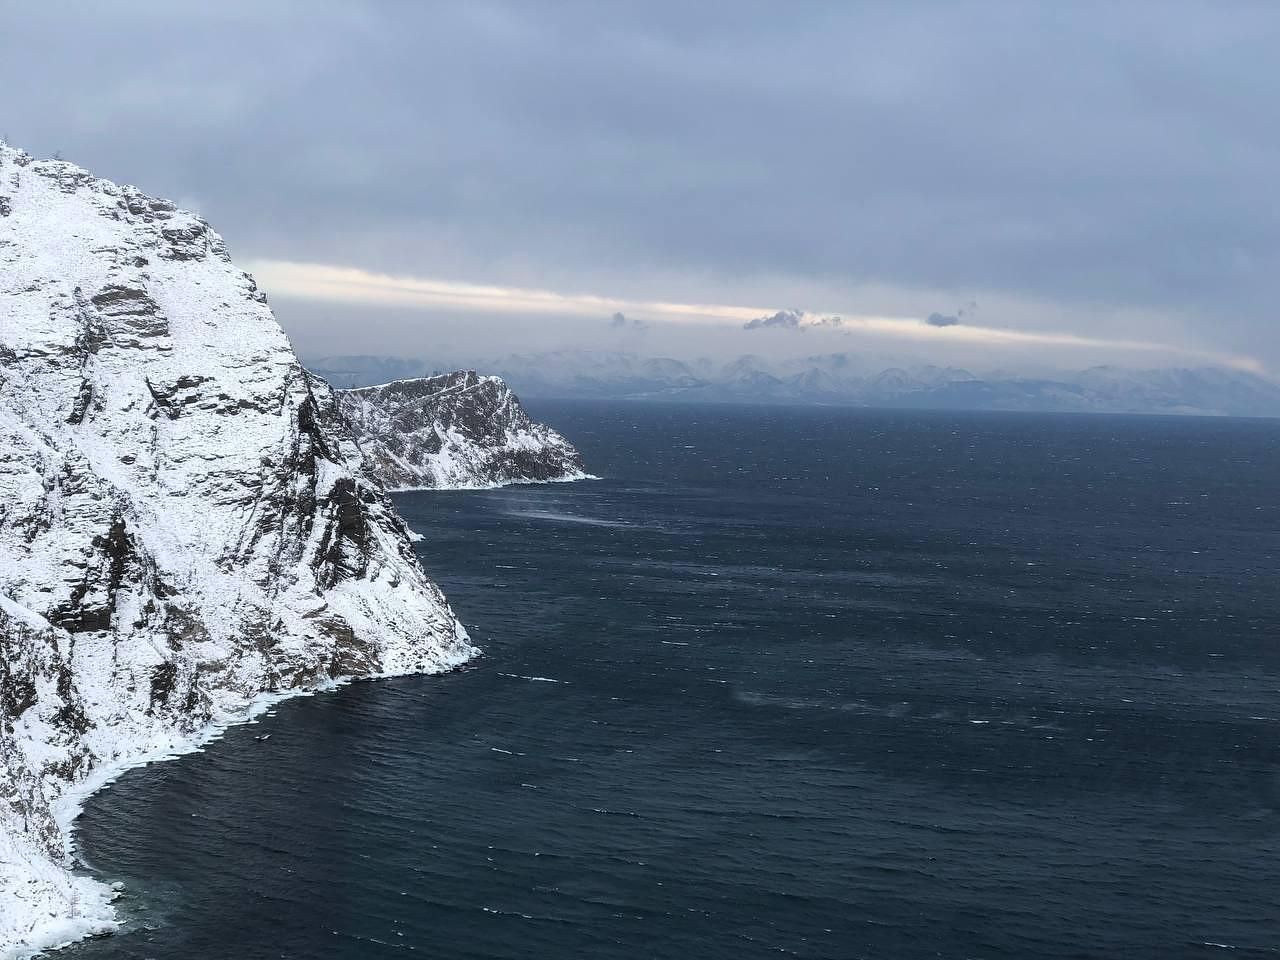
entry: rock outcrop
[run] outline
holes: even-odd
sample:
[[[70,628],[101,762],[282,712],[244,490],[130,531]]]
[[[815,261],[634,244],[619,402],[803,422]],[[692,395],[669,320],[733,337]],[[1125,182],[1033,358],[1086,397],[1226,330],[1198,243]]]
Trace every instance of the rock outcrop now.
[[[82,793],[132,761],[191,748],[222,723],[242,718],[258,696],[310,688],[342,678],[449,669],[476,653],[443,597],[419,567],[404,526],[341,418],[329,387],[303,371],[253,279],[232,265],[221,238],[201,219],[131,188],[100,180],[69,162],[35,160],[0,143],[0,956],[22,955],[111,925],[110,890],[70,871],[69,820]]]
[[[546,425],[532,421],[508,386],[498,377],[481,376],[470,370],[429,377],[394,381],[384,385],[335,391],[340,411],[374,471],[389,489],[482,488],[510,484],[588,479],[580,454],[564,437]]]

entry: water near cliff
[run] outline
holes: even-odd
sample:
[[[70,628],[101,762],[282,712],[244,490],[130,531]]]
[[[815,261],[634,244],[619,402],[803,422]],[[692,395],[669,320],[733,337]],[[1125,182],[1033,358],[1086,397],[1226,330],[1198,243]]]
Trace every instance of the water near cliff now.
[[[284,704],[258,725],[234,729],[205,753],[135,771],[88,804],[80,845],[99,875],[128,882],[131,933],[75,948],[76,958],[663,957],[949,958],[1274,956],[1280,948],[1280,444],[1280,422],[540,405],[532,411],[572,437],[603,482],[398,497],[425,560],[489,656],[461,675],[371,683]]]

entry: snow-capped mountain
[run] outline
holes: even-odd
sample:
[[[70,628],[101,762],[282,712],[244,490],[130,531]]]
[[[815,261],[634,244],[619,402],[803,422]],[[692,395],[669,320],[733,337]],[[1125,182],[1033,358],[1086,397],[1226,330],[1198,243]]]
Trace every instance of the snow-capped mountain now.
[[[348,355],[313,359],[303,358],[307,368],[321,376],[336,389],[366,386],[385,383],[400,379],[411,379],[429,375],[437,375],[443,371],[431,369],[418,359],[390,357],[371,355]]]
[[[133,761],[190,748],[223,723],[244,718],[259,695],[311,688],[340,678],[450,669],[476,654],[465,632],[412,553],[406,529],[341,419],[329,386],[303,371],[253,279],[232,265],[221,238],[199,217],[60,161],[38,161],[0,143],[0,957],[19,956],[112,925],[109,889],[70,872],[68,824],[83,793]]]
[[[336,391],[339,411],[358,441],[369,464],[389,489],[489,487],[513,483],[587,479],[581,456],[565,438],[546,425],[532,421],[517,398],[501,379],[466,370],[425,378],[401,380],[377,386]]]
[[[690,362],[625,353],[568,350],[467,361],[497,374],[523,395],[534,397],[652,399],[710,402],[817,404],[950,410],[993,410],[1280,417],[1280,382],[1247,371],[1208,367],[1142,370],[1106,367],[1036,376],[999,372],[974,373],[960,368],[907,364],[887,367],[871,358],[848,352],[778,359],[747,355],[722,363],[704,358]],[[356,385],[381,372],[401,376],[427,369],[425,362],[397,358],[349,357],[318,360],[314,366],[333,381]]]

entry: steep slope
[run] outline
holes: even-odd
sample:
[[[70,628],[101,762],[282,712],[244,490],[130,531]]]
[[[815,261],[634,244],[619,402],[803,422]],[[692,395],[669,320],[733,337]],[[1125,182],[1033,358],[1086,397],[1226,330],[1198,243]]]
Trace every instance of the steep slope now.
[[[329,387],[303,372],[253,280],[231,264],[221,238],[196,216],[60,161],[37,161],[0,143],[0,956],[19,955],[111,924],[105,887],[69,873],[68,821],[82,792],[132,761],[192,747],[220,723],[241,719],[256,696],[311,687],[338,678],[448,669],[476,653],[442,595],[418,566],[403,525],[338,416]]]
[[[379,386],[336,391],[339,409],[376,474],[389,489],[492,487],[512,483],[587,479],[580,455],[566,439],[546,425],[533,422],[506,384],[498,377],[481,377],[471,370],[424,378],[401,380]]]

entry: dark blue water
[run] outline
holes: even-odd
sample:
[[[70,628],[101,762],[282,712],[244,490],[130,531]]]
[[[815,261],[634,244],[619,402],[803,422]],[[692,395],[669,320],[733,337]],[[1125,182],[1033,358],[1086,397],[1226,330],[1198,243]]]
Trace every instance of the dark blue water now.
[[[606,479],[598,483],[399,497],[400,509],[426,538],[419,551],[489,655],[465,674],[371,683],[285,704],[258,726],[234,729],[205,753],[135,771],[91,802],[81,824],[81,848],[100,876],[129,882],[129,933],[76,949],[78,958],[569,958],[815,958],[1264,957],[1280,955],[1280,422],[619,406],[542,406]]]

